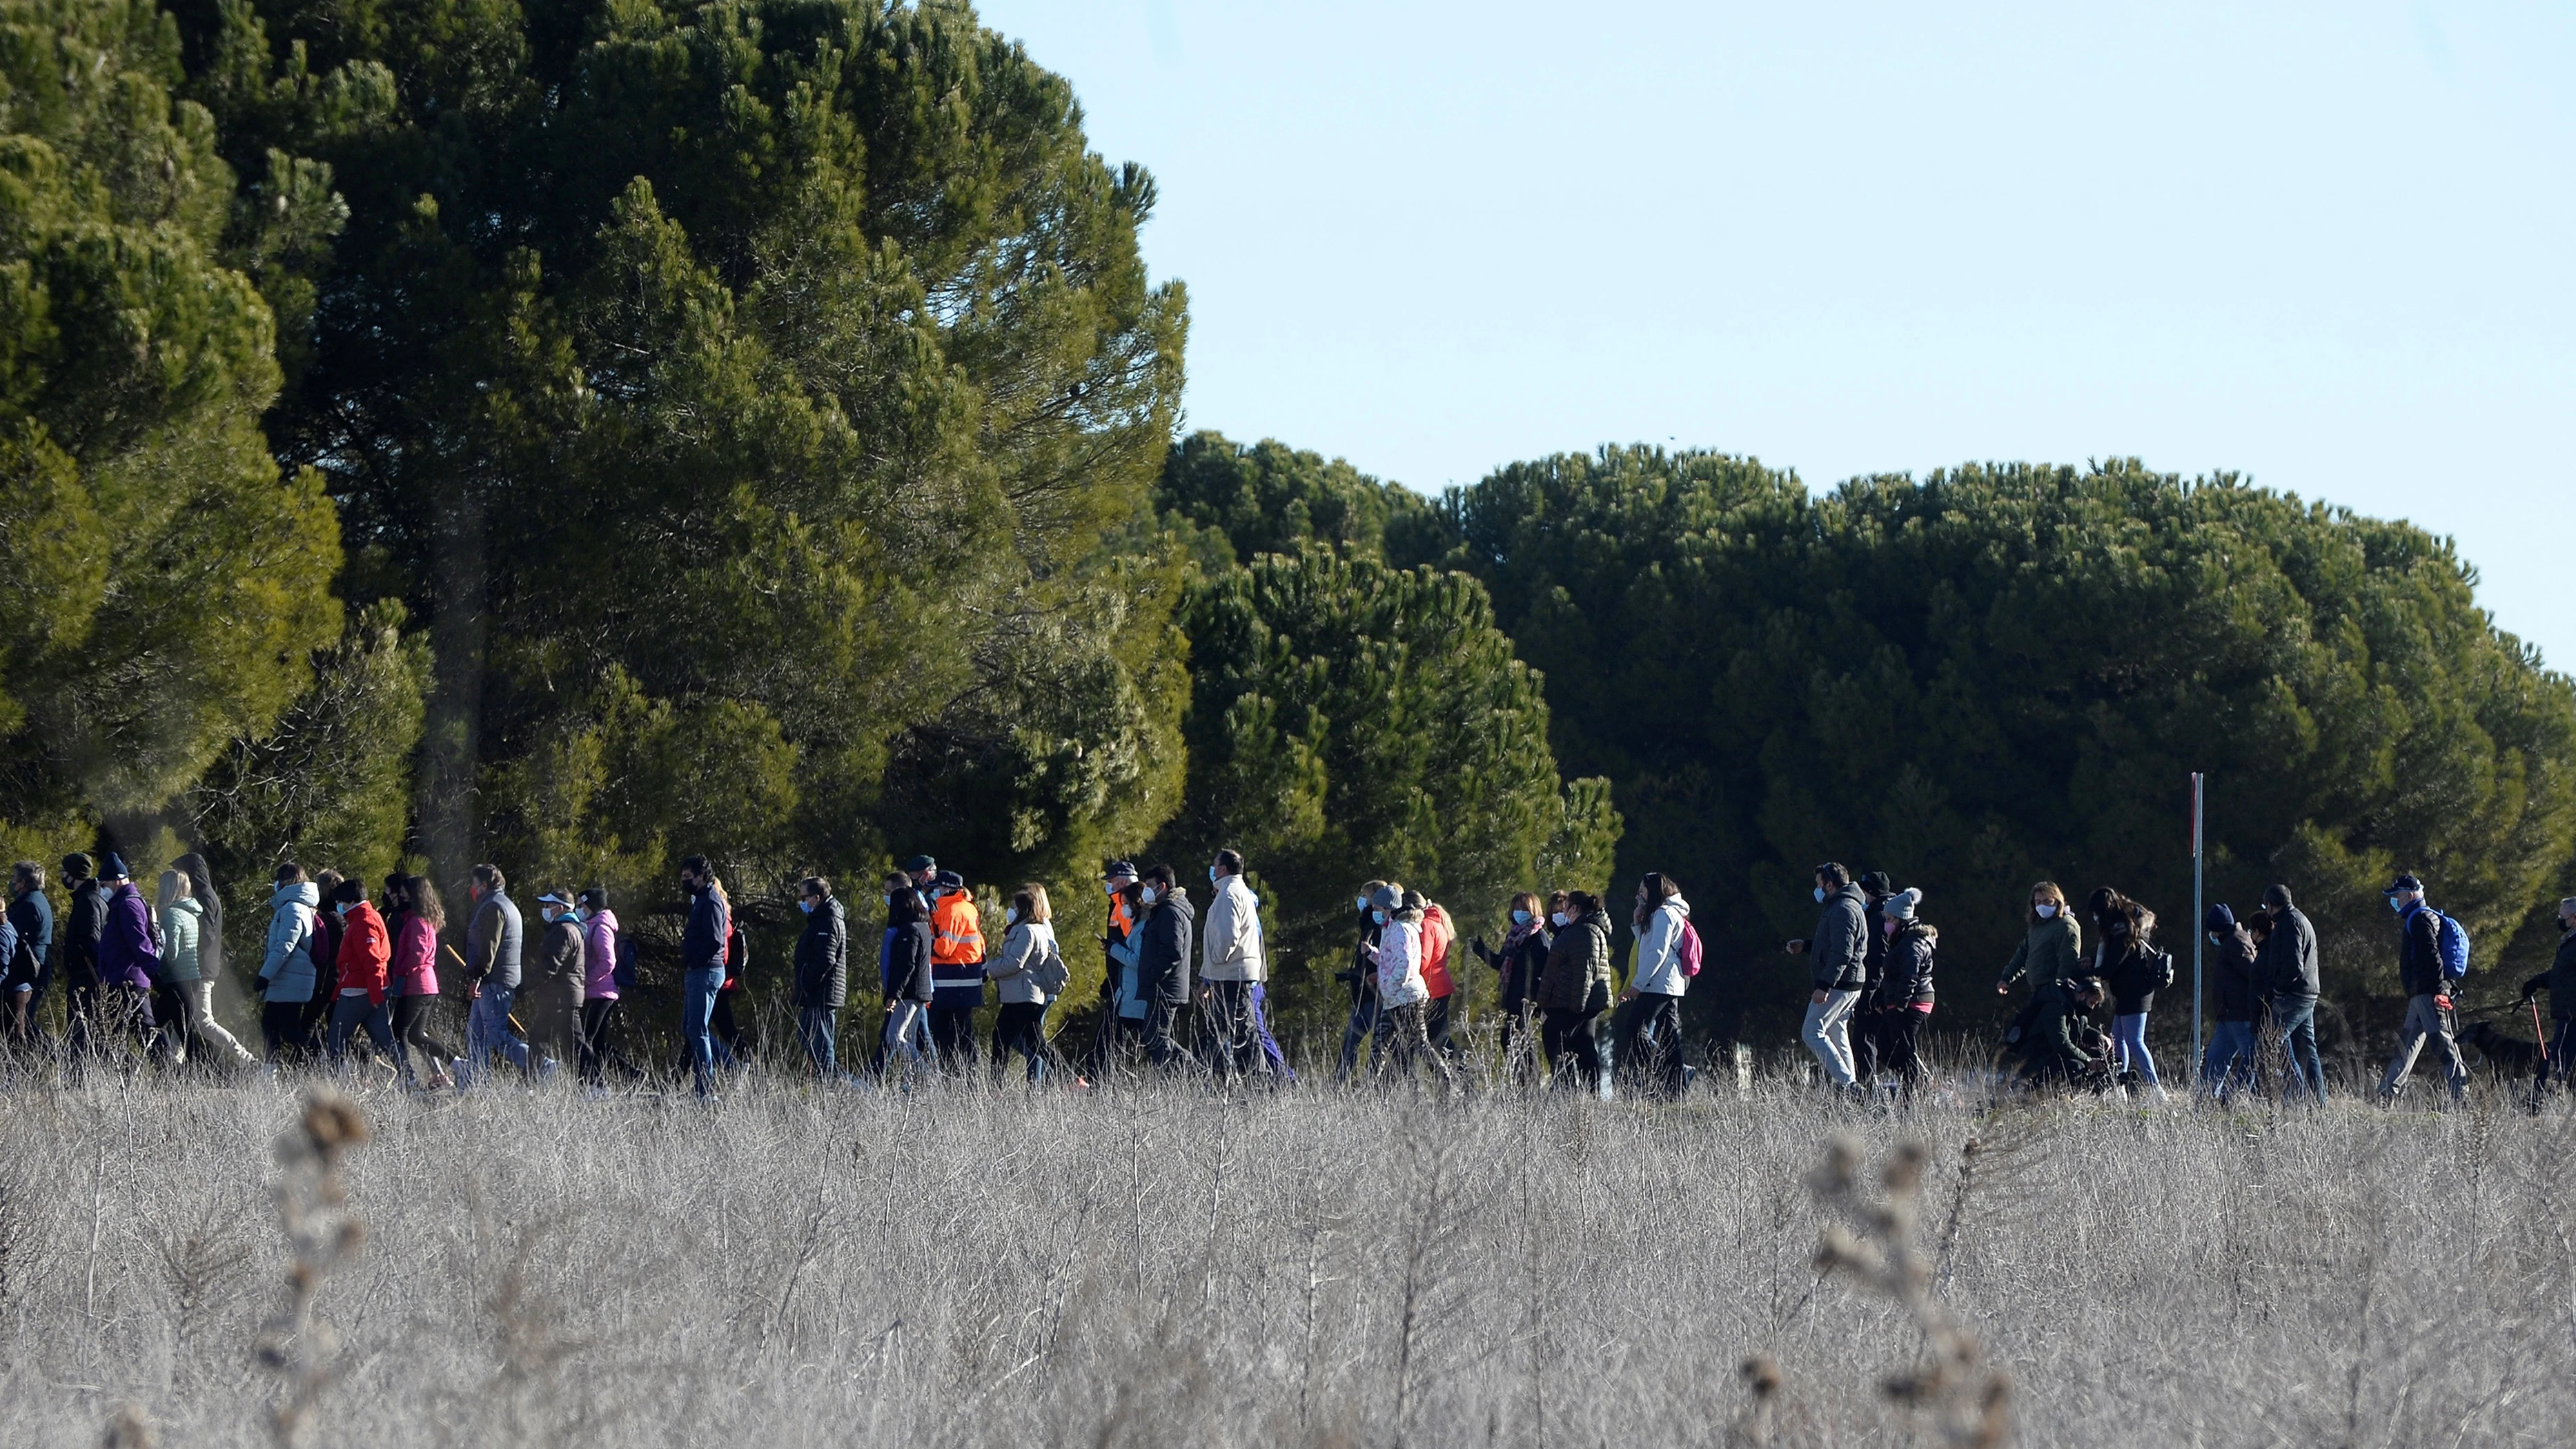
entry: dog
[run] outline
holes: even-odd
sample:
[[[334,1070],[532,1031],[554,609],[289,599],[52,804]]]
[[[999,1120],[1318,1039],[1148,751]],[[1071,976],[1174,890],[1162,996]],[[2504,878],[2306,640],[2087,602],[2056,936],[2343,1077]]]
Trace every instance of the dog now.
[[[2536,1075],[2540,1059],[2540,1050],[2536,1043],[2508,1035],[2498,1029],[2494,1023],[2481,1021],[2462,1029],[2455,1038],[2460,1044],[2477,1048],[2484,1062],[2500,1082],[2530,1079]]]

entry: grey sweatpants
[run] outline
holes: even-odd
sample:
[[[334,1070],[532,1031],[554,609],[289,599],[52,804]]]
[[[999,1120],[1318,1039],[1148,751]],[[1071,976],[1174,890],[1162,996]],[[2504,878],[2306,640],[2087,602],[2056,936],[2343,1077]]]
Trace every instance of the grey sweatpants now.
[[[2433,994],[2411,996],[2398,1039],[2397,1047],[2380,1090],[2383,1097],[2392,1097],[2400,1084],[2407,1078],[2428,1036],[2438,1043],[2451,1096],[2455,1102],[2464,1099],[2469,1076],[2445,1015],[2436,1005]]]

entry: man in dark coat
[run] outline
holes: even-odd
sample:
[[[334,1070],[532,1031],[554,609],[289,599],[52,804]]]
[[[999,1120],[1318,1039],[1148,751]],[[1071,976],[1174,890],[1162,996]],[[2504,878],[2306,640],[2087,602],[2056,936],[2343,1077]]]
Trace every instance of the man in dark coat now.
[[[2378,1093],[2382,1104],[2391,1104],[2427,1040],[2433,1041],[2454,1105],[2465,1101],[2469,1073],[2456,1043],[2449,983],[2444,974],[2440,948],[2441,916],[2427,904],[2422,884],[2413,874],[2400,874],[2383,893],[2399,917],[2401,988],[2409,1000],[2397,1045]]]
[[[95,877],[96,863],[84,852],[65,856],[62,866],[69,902],[60,933],[60,961],[66,992],[66,1045],[76,1055],[93,1050],[93,1034],[100,1008],[99,946],[106,926],[106,892]]]
[[[15,935],[7,961],[0,963],[0,1013],[7,1013],[9,1033],[23,1042],[34,1037],[34,1007],[50,977],[50,953],[54,932],[54,918],[51,904],[44,890],[44,867],[36,861],[19,861],[12,868],[11,897],[5,915]]]
[[[1195,912],[1170,865],[1149,866],[1141,878],[1146,917],[1140,926],[1139,991],[1148,1004],[1144,1035],[1148,1056],[1157,1068],[1168,1067],[1182,1055],[1173,1038],[1179,1010],[1187,1003],[1191,989]]]
[[[2200,1067],[2201,1088],[2223,1101],[2238,1084],[2251,1084],[2258,1057],[2255,1025],[2257,1017],[2256,945],[2250,931],[2237,921],[2230,907],[2223,903],[2210,906],[2204,918],[2204,933],[2210,945],[2215,998],[2214,1027]]]
[[[1867,896],[1840,863],[1827,862],[1815,869],[1813,895],[1821,910],[1813,939],[1790,941],[1789,952],[1811,956],[1811,992],[1801,1036],[1835,1088],[1848,1091],[1857,1086],[1848,1023],[1866,980],[1869,939]]]
[[[2562,1086],[2568,1079],[2564,1056],[2571,1027],[2576,1027],[2576,896],[2560,900],[2557,919],[2563,931],[2550,968],[2527,980],[2521,988],[2521,1003],[2531,1003],[2541,989],[2550,992],[2553,1027],[2548,1039],[2549,1053],[2541,1062],[2536,1092],[2547,1089],[2553,1063]]]
[[[826,879],[811,876],[801,883],[798,905],[806,920],[794,952],[794,997],[798,1015],[798,1031],[813,1070],[827,1078],[837,1075],[837,1019],[846,1002],[848,942],[845,911]]]
[[[2266,888],[2265,907],[2272,929],[2262,945],[2255,970],[2259,990],[2269,995],[2274,1027],[2281,1035],[2291,1066],[2291,1079],[2312,1092],[2320,1105],[2326,1098],[2325,1080],[2315,1034],[2315,1014],[2321,990],[2317,938],[2312,923],[2295,907],[2289,886],[2277,883]]]
[[[581,1009],[586,996],[587,950],[574,893],[568,889],[544,892],[537,900],[545,928],[535,960],[528,966],[517,1002],[526,1022],[532,1047],[544,1055],[540,1072],[549,1075],[560,1067],[577,1061]]]

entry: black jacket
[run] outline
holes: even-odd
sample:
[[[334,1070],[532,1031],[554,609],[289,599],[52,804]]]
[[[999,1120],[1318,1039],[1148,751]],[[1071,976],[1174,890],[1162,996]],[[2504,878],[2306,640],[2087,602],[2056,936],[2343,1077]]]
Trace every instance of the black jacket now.
[[[888,999],[926,1004],[931,1000],[934,989],[932,957],[934,934],[918,892],[906,890],[890,905],[886,973]]]
[[[2315,1001],[2320,993],[2317,940],[2312,924],[2295,907],[2284,910],[2261,949],[2257,967],[2258,988],[2275,999]]]
[[[1856,1010],[1867,1011],[1880,1004],[1898,1005],[1901,986],[1888,984],[1892,939],[1888,933],[1879,928],[1879,908],[1888,897],[1865,891],[1863,924],[1866,940],[1862,994]]]
[[[1143,999],[1175,1005],[1186,1004],[1191,986],[1195,914],[1184,890],[1175,887],[1167,898],[1154,904],[1139,929],[1138,988]]]
[[[53,926],[50,903],[41,891],[32,891],[11,901],[5,913],[16,934],[13,954],[0,977],[9,991],[24,987],[32,990],[31,1002],[41,998],[51,975],[49,959]]]
[[[2441,972],[2438,915],[2428,904],[2420,903],[2403,913],[2400,920],[2400,978],[2402,991],[2409,997],[2442,994],[2448,989]]]
[[[83,880],[71,889],[70,905],[60,931],[60,956],[67,989],[94,989],[99,985],[98,954],[106,923],[106,893],[98,881],[94,878]]]
[[[731,912],[728,904],[713,887],[701,887],[695,893],[687,916],[682,943],[682,967],[684,971],[723,969],[728,965],[727,943],[731,930]]]
[[[1866,916],[1866,897],[1857,884],[1847,884],[1825,898],[1810,946],[1812,990],[1857,991],[1865,984],[1869,933]]]
[[[2554,954],[2551,967],[2526,981],[2522,987],[2522,995],[2527,998],[2544,989],[2550,992],[2553,1015],[2563,1019],[2576,1015],[2576,931],[2564,932]]]
[[[837,896],[822,900],[809,915],[796,945],[794,958],[795,1004],[802,1009],[840,1010],[846,1004],[848,941],[845,910]]]
[[[1937,928],[1919,920],[1901,925],[1892,935],[1881,934],[1886,943],[1886,967],[1880,990],[1880,1005],[1894,1009],[1909,1009],[1915,1005],[1929,1006],[1935,1002],[1934,977],[1937,948]]]
[[[1479,957],[1498,972],[1501,997],[1499,1008],[1508,1013],[1517,1013],[1526,1006],[1534,1005],[1538,984],[1543,974],[1550,947],[1549,934],[1543,929],[1534,929],[1526,935],[1517,949],[1507,952],[1496,951],[1471,942]]]
[[[2228,934],[2221,935],[2210,949],[2215,986],[2215,1020],[2222,1022],[2251,1022],[2256,1019],[2258,1003],[2255,942],[2246,927],[2238,925]]]
[[[2136,1015],[2151,1011],[2154,992],[2163,987],[2163,972],[2167,957],[2153,945],[2149,931],[2133,927],[2129,933],[2104,938],[2101,961],[2101,976],[2115,1016]]]

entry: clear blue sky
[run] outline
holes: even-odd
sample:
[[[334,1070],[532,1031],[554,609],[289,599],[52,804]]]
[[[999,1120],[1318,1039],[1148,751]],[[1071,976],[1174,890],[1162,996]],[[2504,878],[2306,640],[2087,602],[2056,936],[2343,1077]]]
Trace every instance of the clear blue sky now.
[[[1959,461],[2135,456],[2171,472],[2242,471],[2260,483],[2451,534],[2482,575],[2481,602],[2564,671],[2576,666],[2576,13],[2569,3],[2112,4],[1724,3],[1193,3],[1189,0],[987,0],[981,15],[1076,84],[1096,147],[1156,173],[1162,202],[1145,238],[1152,269],[1191,287],[1188,425],[1288,441],[1433,491],[1514,459],[1633,440],[1751,453],[1821,488],[1859,472],[1925,470]]]

